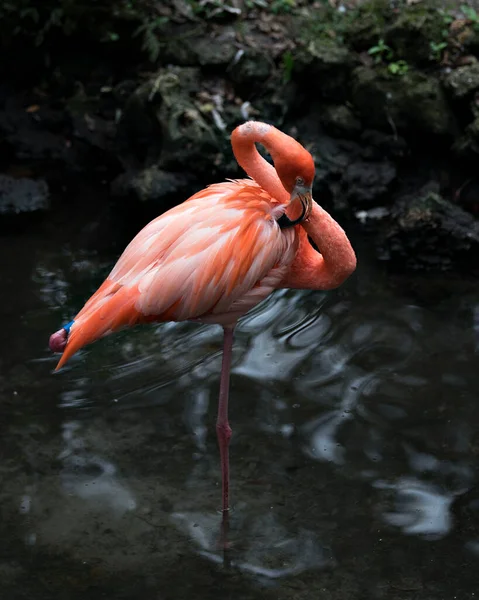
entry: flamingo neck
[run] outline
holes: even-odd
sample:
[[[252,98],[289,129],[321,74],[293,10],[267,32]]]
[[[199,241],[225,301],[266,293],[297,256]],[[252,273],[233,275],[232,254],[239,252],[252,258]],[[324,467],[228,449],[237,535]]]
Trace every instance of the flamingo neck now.
[[[250,121],[236,128],[232,134],[231,141],[234,154],[238,163],[251,178],[255,180],[257,184],[280,203],[285,204],[289,203],[290,195],[283,186],[275,168],[260,155],[255,144],[260,143],[266,148],[273,158],[279,155],[286,140],[282,139],[285,135],[272,126],[258,122]]]

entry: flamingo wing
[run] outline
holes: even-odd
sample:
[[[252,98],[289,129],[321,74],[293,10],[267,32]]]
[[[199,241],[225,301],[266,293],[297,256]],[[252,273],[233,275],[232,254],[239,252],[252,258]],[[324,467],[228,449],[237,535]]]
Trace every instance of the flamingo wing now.
[[[231,323],[264,298],[278,285],[293,260],[296,247],[296,237],[293,230],[281,231],[273,217],[275,209],[270,196],[249,179],[216,184],[207,188],[151,222],[130,242],[108,277],[75,318],[69,334],[68,341],[57,368],[61,367],[79,348],[113,331],[142,322],[196,320],[226,324]]]

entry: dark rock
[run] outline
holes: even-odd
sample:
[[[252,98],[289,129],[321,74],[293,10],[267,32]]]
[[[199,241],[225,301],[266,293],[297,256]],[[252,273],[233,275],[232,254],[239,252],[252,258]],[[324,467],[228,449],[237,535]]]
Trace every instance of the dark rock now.
[[[388,135],[376,130],[365,129],[361,134],[360,138],[362,145],[362,156],[370,160],[379,160],[385,157],[397,159],[401,158],[407,154],[407,144],[404,138],[396,135]]]
[[[47,183],[42,180],[36,180],[25,178],[21,178],[17,179],[13,177],[5,175],[0,175],[0,217],[10,219],[14,217],[19,218],[47,211],[50,207],[49,190]]]
[[[186,171],[200,175],[209,174],[213,176],[229,158],[231,154],[228,133],[231,129],[231,122],[241,120],[239,107],[235,106],[235,113],[225,111],[222,118],[227,117],[223,130],[214,119],[215,106],[211,91],[208,87],[199,69],[184,67],[171,67],[166,69],[162,69],[147,81],[138,87],[126,104],[124,112],[118,128],[118,141],[124,164],[127,169],[135,169],[154,164],[167,171]]]
[[[24,109],[13,107],[8,107],[0,113],[0,134],[4,142],[12,148],[11,152],[18,160],[39,161],[64,161],[71,151],[66,137],[54,132],[58,128],[58,124],[61,124],[60,128],[65,125],[64,115],[56,113],[56,125],[51,129],[49,124],[53,118],[51,113],[47,122],[43,122],[41,114],[35,114],[27,113]]]
[[[266,54],[253,50],[247,49],[239,57],[231,66],[229,70],[232,80],[239,85],[251,85],[259,82],[263,82],[270,76],[272,69],[272,61]]]
[[[411,131],[439,135],[451,134],[453,130],[452,117],[439,81],[435,77],[411,70],[403,76],[390,76],[380,70],[362,66],[355,69],[353,87],[353,103],[366,124],[371,127],[395,132],[400,131]]]
[[[385,31],[385,42],[393,49],[396,58],[403,59],[412,64],[424,64],[431,61],[431,50],[430,45],[431,41],[441,40],[444,27],[443,18],[435,6],[430,6],[421,2],[416,5],[406,6],[401,9],[397,18]]]
[[[202,66],[215,66],[228,65],[235,55],[237,49],[235,46],[235,31],[231,28],[227,28],[222,30],[221,34],[212,39],[211,36],[204,36],[188,41],[188,45],[191,47],[197,58],[197,63]]]
[[[479,256],[479,223],[473,216],[457,206],[445,200],[434,192],[425,192],[418,197],[406,196],[398,200],[393,206],[390,222],[384,235],[381,240],[382,258],[390,260],[394,265],[404,269],[449,270],[455,268],[460,270],[464,269],[477,268],[477,256]]]
[[[345,38],[348,44],[355,50],[359,52],[367,51],[371,47],[382,37],[384,26],[384,22],[380,15],[375,11],[370,11],[365,7],[361,7],[356,18],[349,23],[345,34]]]
[[[342,181],[342,185],[346,199],[356,206],[361,207],[370,206],[383,199],[390,189],[396,178],[397,174],[396,168],[393,163],[387,161],[375,162],[355,161],[346,168]]]
[[[472,95],[476,90],[479,90],[479,62],[477,61],[473,63],[451,70],[444,80],[445,85],[446,87],[454,98],[459,99],[465,98]]]
[[[477,160],[477,155],[479,155],[479,115],[465,129],[463,134],[455,140],[453,147],[453,151],[461,158]]]
[[[171,39],[166,42],[161,52],[162,62],[182,66],[197,66],[210,67],[227,66],[232,60],[237,50],[235,46],[235,31],[230,27],[224,27],[213,33],[205,31],[197,32],[198,26],[180,28]]]
[[[341,105],[327,105],[322,108],[320,119],[326,131],[330,134],[349,137],[355,137],[361,130],[361,124],[349,107],[343,104]]]
[[[334,100],[345,101],[348,94],[348,84],[354,63],[353,57],[347,48],[334,42],[322,40],[311,41],[308,46],[297,51],[294,57],[294,76],[306,80],[310,95],[313,91],[324,98]]]
[[[126,242],[150,221],[174,206],[182,202],[202,187],[193,177],[177,173],[163,171],[156,166],[129,171],[119,176],[112,182],[110,189],[115,205],[113,220],[119,237]]]
[[[156,165],[142,170],[124,173],[115,179],[111,185],[111,191],[113,196],[122,197],[131,196],[136,200],[140,202],[150,202],[156,204],[160,209],[171,204],[172,199],[176,200],[181,196],[191,190],[194,180],[190,177],[177,173],[166,172],[161,170]],[[184,197],[179,199],[182,200],[187,199]]]

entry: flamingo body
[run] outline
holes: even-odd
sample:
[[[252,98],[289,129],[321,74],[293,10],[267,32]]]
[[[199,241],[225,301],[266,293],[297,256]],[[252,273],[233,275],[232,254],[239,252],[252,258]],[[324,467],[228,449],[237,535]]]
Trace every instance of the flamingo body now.
[[[234,327],[238,319],[279,287],[299,288],[315,290],[332,289],[342,284],[356,268],[356,258],[345,232],[328,213],[312,200],[312,186],[315,169],[311,154],[294,139],[268,124],[248,121],[234,130],[231,139],[236,159],[251,179],[231,180],[210,186],[151,222],[131,241],[107,278],[74,319],[50,337],[50,349],[62,353],[57,370],[81,347],[121,328],[147,322],[191,320],[222,325],[224,330],[223,357],[218,408],[217,431],[221,459],[223,502],[223,526],[225,534],[229,501],[229,441],[232,433],[228,420],[228,393]],[[273,158],[274,167],[262,158],[256,148],[255,143],[262,143]],[[319,252],[309,243],[309,236],[314,240]]]
[[[252,180],[242,179],[212,185],[152,221],[141,230],[126,248],[106,280],[80,311],[69,327],[68,340],[57,368],[61,367],[77,350],[101,337],[125,327],[148,322],[192,320],[230,326],[280,285],[293,261],[299,240],[297,231],[293,229],[281,230],[276,220],[286,209]]]

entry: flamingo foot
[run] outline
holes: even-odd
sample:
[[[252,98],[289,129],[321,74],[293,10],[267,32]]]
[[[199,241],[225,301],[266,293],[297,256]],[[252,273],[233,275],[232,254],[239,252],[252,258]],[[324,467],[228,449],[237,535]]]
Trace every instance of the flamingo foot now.
[[[57,353],[63,353],[68,341],[68,337],[73,321],[70,322],[61,328],[61,329],[51,335],[49,341],[49,347],[52,352]]]

